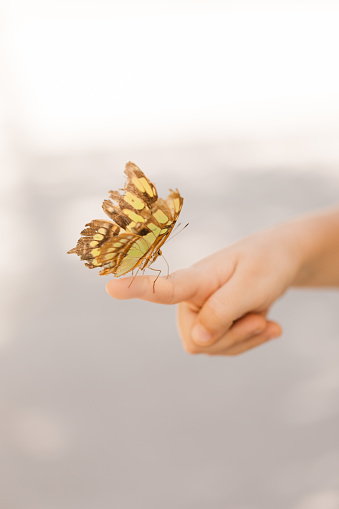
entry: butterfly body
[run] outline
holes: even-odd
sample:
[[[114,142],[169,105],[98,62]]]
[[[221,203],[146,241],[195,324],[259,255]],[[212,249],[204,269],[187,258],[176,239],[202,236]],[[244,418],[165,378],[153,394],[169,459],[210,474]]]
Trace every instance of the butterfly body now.
[[[88,268],[101,268],[100,275],[112,274],[116,277],[120,277],[137,268],[143,270],[150,266],[162,253],[161,248],[174,228],[183,204],[183,200],[178,190],[171,190],[166,200],[159,198],[155,187],[134,163],[130,162],[126,164],[125,173],[127,177],[127,181],[122,193],[115,191],[109,192],[110,199],[103,202],[103,209],[112,221],[104,220],[94,220],[87,224],[75,248],[71,249],[68,253],[75,253],[83,260]]]

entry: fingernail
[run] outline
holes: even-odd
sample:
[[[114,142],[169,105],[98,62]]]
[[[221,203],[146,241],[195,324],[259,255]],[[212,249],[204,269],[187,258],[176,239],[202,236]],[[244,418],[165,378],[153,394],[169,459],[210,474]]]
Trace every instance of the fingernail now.
[[[192,334],[193,340],[199,343],[206,343],[210,341],[212,337],[210,333],[202,326],[200,324],[196,324],[193,328],[192,330]]]
[[[264,329],[258,329],[254,331],[253,334],[254,335],[258,335],[262,333]]]

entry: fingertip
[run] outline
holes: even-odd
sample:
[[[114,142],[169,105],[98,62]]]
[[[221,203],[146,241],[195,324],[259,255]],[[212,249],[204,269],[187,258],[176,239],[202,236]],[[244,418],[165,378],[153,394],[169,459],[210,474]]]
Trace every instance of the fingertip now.
[[[166,304],[172,304],[173,282],[165,277],[160,277],[156,279],[151,276],[138,276],[136,277],[126,277],[124,278],[111,280],[107,283],[106,288],[107,293],[114,298],[119,299],[128,299],[137,298],[151,302]]]
[[[243,320],[243,322],[247,331],[248,336],[261,334],[265,330],[267,326],[267,322],[266,318],[258,314],[254,313],[250,313],[250,314],[246,316]]]
[[[265,332],[266,332],[270,339],[274,339],[279,337],[281,336],[283,331],[282,330],[281,326],[278,323],[274,322],[269,322],[269,323]]]
[[[211,343],[213,338],[211,333],[207,331],[208,330],[199,323],[196,323],[193,328],[191,333],[194,344],[195,343],[202,346],[207,346]]]
[[[132,277],[127,277],[127,278],[111,280],[106,284],[106,290],[109,295],[114,298],[119,300],[124,299],[133,298],[134,296],[130,290],[131,286],[130,288]]]

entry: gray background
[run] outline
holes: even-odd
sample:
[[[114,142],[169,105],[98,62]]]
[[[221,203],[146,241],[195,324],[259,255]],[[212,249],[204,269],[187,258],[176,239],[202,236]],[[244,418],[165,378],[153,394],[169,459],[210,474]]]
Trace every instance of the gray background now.
[[[253,161],[249,144],[222,144],[158,147],[103,153],[72,153],[46,157],[23,154],[14,161],[18,177],[2,194],[2,209],[6,218],[4,250],[9,239],[13,252],[12,264],[2,268],[2,340],[0,352],[1,417],[0,422],[0,507],[4,509],[206,509],[337,509],[339,505],[339,313],[339,293],[334,290],[291,290],[275,304],[270,315],[284,326],[283,337],[237,358],[215,358],[188,355],[183,349],[176,329],[174,308],[137,301],[114,301],[104,292],[107,279],[85,268],[77,258],[65,255],[73,247],[85,222],[104,215],[100,207],[109,190],[124,186],[123,163],[132,158],[156,184],[161,197],[165,197],[169,187],[178,187],[185,199],[181,220],[190,226],[163,249],[172,271],[187,265],[242,236],[295,215],[338,202],[339,180],[336,166],[316,165],[296,168],[291,164],[260,169]],[[238,156],[249,161],[239,169],[234,163]],[[269,142],[262,152],[271,150]],[[160,259],[157,266],[166,270]]]

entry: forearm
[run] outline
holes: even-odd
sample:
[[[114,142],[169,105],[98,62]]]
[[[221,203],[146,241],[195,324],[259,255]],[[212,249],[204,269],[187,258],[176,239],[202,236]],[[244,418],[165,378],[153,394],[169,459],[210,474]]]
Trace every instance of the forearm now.
[[[339,208],[333,208],[298,219],[280,226],[281,230],[285,239],[287,239],[291,250],[291,255],[296,257],[297,265],[296,275],[292,283],[293,286],[317,286],[332,287],[339,286]]]

